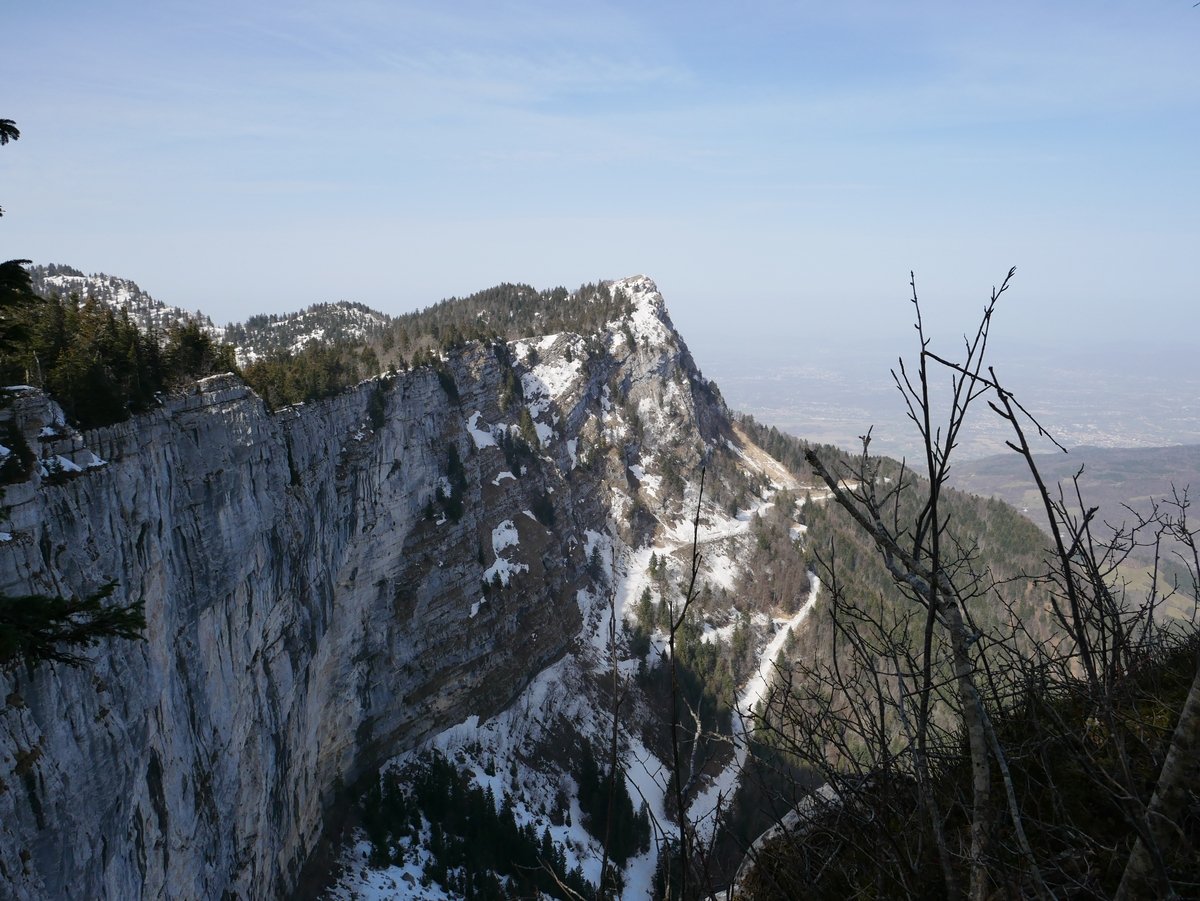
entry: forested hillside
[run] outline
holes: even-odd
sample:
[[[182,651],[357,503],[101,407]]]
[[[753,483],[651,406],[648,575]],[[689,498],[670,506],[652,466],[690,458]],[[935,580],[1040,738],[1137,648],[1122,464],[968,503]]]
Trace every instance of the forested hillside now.
[[[72,423],[87,428],[113,423],[153,407],[160,392],[178,390],[203,377],[234,368],[233,348],[216,343],[193,319],[171,322],[163,331],[138,325],[128,310],[90,295],[86,300],[56,292],[44,297],[35,293],[29,275],[18,260],[0,264],[0,300],[4,313],[0,325],[0,376],[5,384],[24,383],[43,388],[56,399]]]
[[[563,288],[539,291],[525,285],[501,285],[461,298],[449,298],[418,311],[393,317],[350,302],[314,304],[295,314],[254,315],[244,322],[218,328],[204,313],[191,313],[156,300],[131,281],[102,274],[88,276],[71,267],[57,264],[31,267],[26,280],[15,262],[7,273],[12,309],[7,318],[16,341],[6,358],[6,379],[45,387],[61,399],[70,419],[85,427],[114,422],[148,408],[155,394],[217,371],[238,371],[272,408],[330,396],[366,377],[437,362],[438,356],[469,341],[504,342],[530,336],[566,332],[592,336],[606,323],[629,313],[629,298],[614,297],[605,284],[585,284],[572,293]],[[598,353],[594,345],[584,353]]]
[[[1107,537],[1120,528],[1126,530],[1141,522],[1153,523],[1159,511],[1191,487],[1200,486],[1200,444],[1152,448],[1073,447],[1066,452],[1036,454],[1036,462],[1046,481],[1063,492],[1066,507],[1077,515],[1083,515],[1083,505],[1096,508],[1095,529]],[[1118,576],[1139,593],[1144,593],[1155,578],[1163,597],[1162,615],[1190,619],[1200,588],[1192,583],[1185,548],[1170,533],[1150,528],[1130,549],[1129,557]],[[1035,485],[1028,480],[1026,462],[1011,454],[959,462],[952,474],[952,483],[963,490],[985,496],[995,496],[1021,509],[1037,524],[1048,531],[1049,524]],[[1076,492],[1076,477],[1082,493]]]

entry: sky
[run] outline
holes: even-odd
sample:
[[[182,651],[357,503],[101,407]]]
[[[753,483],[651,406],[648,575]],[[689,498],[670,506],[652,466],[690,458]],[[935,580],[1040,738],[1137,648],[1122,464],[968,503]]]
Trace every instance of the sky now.
[[[776,356],[910,340],[909,271],[914,271],[931,330],[954,337],[967,329],[1011,265],[1019,270],[996,327],[996,339],[1075,347],[1194,346],[1200,229],[1200,10],[1185,0],[972,3],[950,2],[427,2],[291,0],[287,2],[42,0],[7,7],[0,70],[0,117],[16,121],[22,138],[0,149],[0,254],[130,277],[156,297],[226,322],[345,297],[395,314],[506,281],[551,287],[644,273],[654,278],[697,358]]]

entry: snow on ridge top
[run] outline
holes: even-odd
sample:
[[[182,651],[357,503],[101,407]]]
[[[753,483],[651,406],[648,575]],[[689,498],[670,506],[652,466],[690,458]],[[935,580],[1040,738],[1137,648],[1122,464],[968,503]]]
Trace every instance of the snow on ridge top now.
[[[620,290],[631,300],[633,308],[628,320],[637,339],[655,347],[668,343],[674,333],[674,327],[666,310],[665,302],[654,281],[647,276],[636,275],[613,282],[611,287],[614,292]]]
[[[611,286],[613,289],[620,288],[629,294],[658,294],[661,301],[661,295],[653,279],[643,274],[638,274],[613,281]]]
[[[60,287],[66,286],[68,283],[75,284],[82,284],[88,282],[88,277],[82,275],[57,274],[45,277],[45,282]]]
[[[198,311],[194,313],[156,299],[130,279],[99,273],[88,275],[63,272],[48,275],[47,266],[34,266],[30,273],[33,279],[35,290],[42,291],[49,289],[54,293],[70,292],[79,294],[83,300],[92,300],[106,305],[116,311],[127,311],[137,326],[143,330],[156,329],[160,331],[189,322],[196,322],[202,330],[218,341],[224,340],[225,330],[215,325],[208,316]]]
[[[635,310],[647,309],[657,316],[665,316],[665,301],[655,282],[647,276],[637,275],[615,281],[611,285],[611,289],[614,293],[618,290],[622,291],[632,302]]]

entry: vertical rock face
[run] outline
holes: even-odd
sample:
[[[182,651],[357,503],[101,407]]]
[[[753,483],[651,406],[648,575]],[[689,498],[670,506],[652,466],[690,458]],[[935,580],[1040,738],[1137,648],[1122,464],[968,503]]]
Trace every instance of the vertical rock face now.
[[[4,413],[40,461],[25,480],[5,486],[0,563],[0,593],[82,595],[115,580],[117,599],[145,601],[146,641],[104,643],[85,669],[52,664],[0,672],[0,894],[8,897],[271,898],[292,892],[337,788],[452,722],[500,710],[540,668],[567,652],[581,616],[574,597],[585,565],[582,534],[603,528],[629,461],[602,449],[610,385],[624,385],[626,403],[648,409],[668,398],[693,437],[717,421],[720,404],[697,392],[693,366],[648,278],[621,282],[636,300],[629,328],[603,336],[604,352],[582,360],[568,349],[583,340],[566,334],[516,345],[518,362],[536,344],[540,365],[517,365],[538,438],[531,452],[512,454],[517,416],[499,406],[505,366],[489,348],[471,344],[443,364],[368,382],[327,401],[268,414],[259,399],[233,377],[214,377],[148,415],[81,435],[57,423],[53,404],[36,392],[22,391]]]

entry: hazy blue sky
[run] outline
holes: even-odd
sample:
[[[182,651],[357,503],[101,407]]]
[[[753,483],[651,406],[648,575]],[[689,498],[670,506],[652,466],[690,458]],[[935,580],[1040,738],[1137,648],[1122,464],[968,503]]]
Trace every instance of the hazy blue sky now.
[[[160,299],[208,312],[221,322],[345,297],[397,312],[508,280],[548,287],[643,272],[654,276],[693,347],[749,349],[758,334],[773,349],[905,335],[907,272],[913,268],[937,321],[961,331],[1011,264],[1020,271],[999,335],[1043,332],[1062,341],[1068,316],[1084,322],[1086,340],[1147,342],[1157,333],[1195,342],[1200,224],[1200,12],[1187,0],[1092,2],[487,3],[290,0],[286,2],[114,2],[43,0],[6,6],[0,73],[0,116],[17,120],[23,138],[0,150],[0,258],[24,257],[131,277]]]

